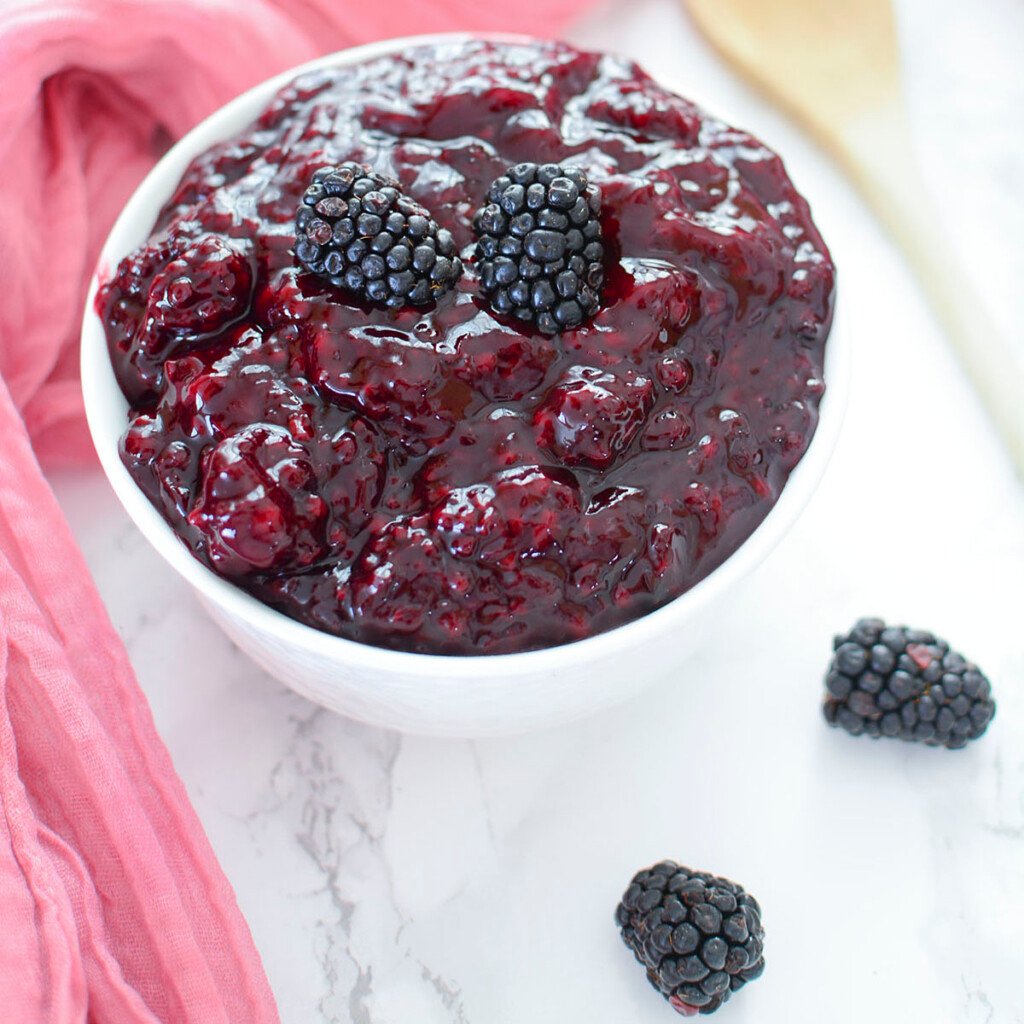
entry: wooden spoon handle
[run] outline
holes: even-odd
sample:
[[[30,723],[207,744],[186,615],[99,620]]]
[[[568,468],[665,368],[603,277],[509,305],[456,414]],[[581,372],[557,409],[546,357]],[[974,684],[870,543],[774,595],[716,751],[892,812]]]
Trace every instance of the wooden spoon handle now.
[[[1000,331],[987,311],[998,296],[979,294],[964,271],[963,261],[941,229],[941,218],[928,201],[919,167],[908,141],[908,129],[901,103],[895,103],[845,124],[830,135],[835,156],[843,163],[882,223],[902,248],[976,388],[1007,445],[1017,471],[1024,475],[1024,348]]]

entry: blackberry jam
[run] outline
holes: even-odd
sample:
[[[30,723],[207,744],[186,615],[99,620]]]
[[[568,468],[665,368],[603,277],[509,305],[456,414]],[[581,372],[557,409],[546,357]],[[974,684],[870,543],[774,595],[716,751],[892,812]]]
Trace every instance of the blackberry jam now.
[[[193,160],[145,244],[122,261],[96,299],[118,380],[132,407],[121,454],[136,482],[198,559],[270,605],[315,628],[370,644],[441,655],[510,652],[566,643],[635,619],[689,589],[738,548],[770,510],[815,430],[834,286],[831,258],[779,158],[758,141],[666,91],[630,62],[553,43],[503,44],[475,41],[423,46],[347,68],[309,73],[284,88],[252,126]],[[494,179],[521,162],[576,166],[600,189],[605,265],[600,309],[582,326],[548,337],[491,309],[482,294],[474,259],[473,218]],[[452,234],[466,270],[454,288],[426,307],[379,309],[303,270],[293,254],[295,210],[316,170],[355,160],[392,179]]]

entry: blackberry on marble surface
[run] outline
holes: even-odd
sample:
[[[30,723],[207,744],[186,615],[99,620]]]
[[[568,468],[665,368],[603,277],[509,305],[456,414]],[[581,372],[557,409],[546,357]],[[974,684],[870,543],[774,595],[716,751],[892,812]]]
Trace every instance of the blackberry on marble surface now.
[[[881,619],[867,618],[859,620],[847,635],[834,638],[834,654],[826,679],[825,718],[830,725],[841,727],[853,735],[888,736],[956,750],[984,733],[996,712],[989,681],[976,666],[928,631],[889,626]]]
[[[759,904],[743,887],[729,880],[666,861],[637,873],[622,897],[615,916],[624,941],[645,968],[650,982],[678,1012],[686,1016],[713,1013],[746,983],[760,976],[764,967],[763,949],[764,935]]]
[[[495,312],[513,317],[549,336],[579,327],[598,311],[604,276],[604,248],[600,218],[601,193],[577,167],[549,164],[519,163],[491,183],[486,202],[473,217],[477,236],[476,257],[481,289]]]
[[[303,196],[296,215],[295,257],[306,270],[328,280],[331,284],[373,305],[392,308],[427,305],[456,285],[463,271],[451,232],[438,226],[427,210],[402,192],[398,182],[377,174],[366,166],[352,162],[317,170]]]

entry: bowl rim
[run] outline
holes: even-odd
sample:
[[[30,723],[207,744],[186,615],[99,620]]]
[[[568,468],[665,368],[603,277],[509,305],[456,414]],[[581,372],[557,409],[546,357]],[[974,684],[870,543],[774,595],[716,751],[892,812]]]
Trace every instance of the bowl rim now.
[[[557,671],[582,662],[598,662],[625,648],[635,649],[668,635],[701,607],[722,594],[760,563],[793,525],[819,483],[834,450],[845,411],[850,379],[850,353],[834,294],[832,327],[825,347],[824,370],[826,389],[819,406],[819,419],[808,448],[790,474],[773,508],[736,550],[697,584],[653,611],[598,634],[556,646],[514,653],[458,655],[412,652],[374,646],[320,631],[271,607],[208,568],[191,553],[133,480],[117,453],[127,405],[114,377],[102,323],[94,307],[100,280],[135,246],[141,221],[147,235],[157,212],[176,186],[187,164],[205,149],[240,130],[261,112],[276,92],[300,75],[326,68],[346,66],[420,45],[455,43],[476,39],[513,43],[534,42],[533,37],[512,34],[453,32],[398,37],[344,49],[292,67],[255,85],[221,107],[191,129],[152,167],[125,205],[104,242],[90,280],[81,331],[81,377],[87,424],[104,473],[130,518],[159,554],[204,598],[280,644],[305,650],[356,671],[431,677],[431,682],[455,686],[472,677],[478,686],[514,675]],[[111,383],[120,423],[114,430]],[[671,81],[662,83],[675,91]]]

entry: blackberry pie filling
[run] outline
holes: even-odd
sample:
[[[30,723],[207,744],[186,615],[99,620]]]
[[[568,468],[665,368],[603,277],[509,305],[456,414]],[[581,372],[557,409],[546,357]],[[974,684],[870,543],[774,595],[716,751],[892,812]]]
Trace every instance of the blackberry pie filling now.
[[[271,606],[317,629],[369,644],[434,654],[504,653],[564,644],[636,619],[686,591],[731,555],[765,518],[812,438],[823,389],[823,355],[832,315],[835,267],[779,157],[758,141],[661,87],[631,62],[550,42],[461,41],[420,46],[363,63],[304,74],[283,89],[251,126],[195,158],[160,214],[147,242],[120,262],[96,297],[116,375],[130,406],[121,457],[138,485],[198,560]]]

